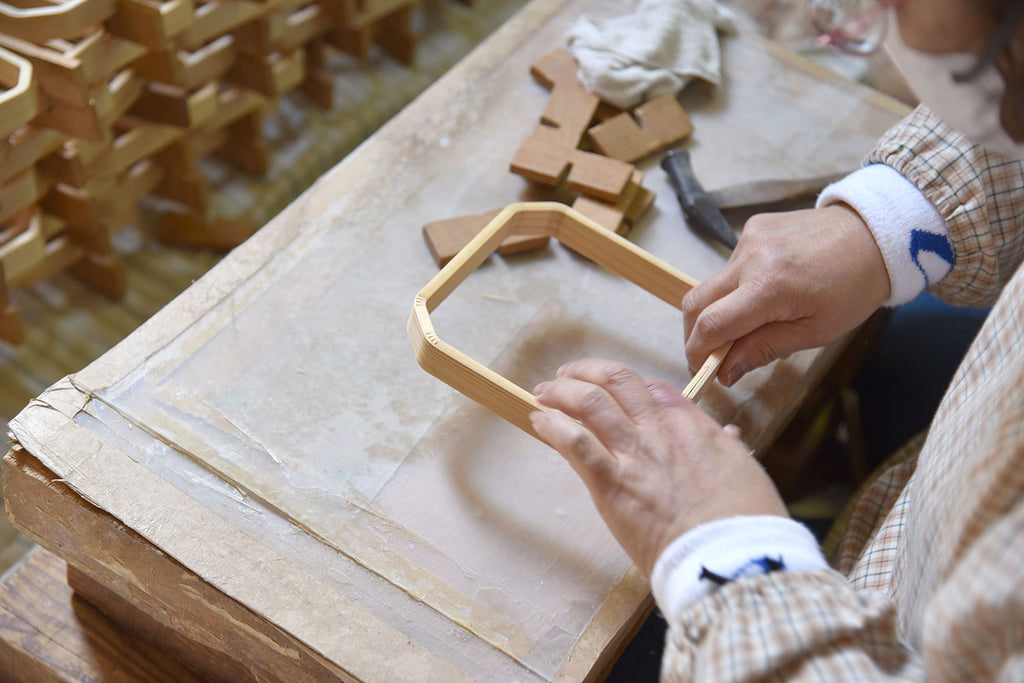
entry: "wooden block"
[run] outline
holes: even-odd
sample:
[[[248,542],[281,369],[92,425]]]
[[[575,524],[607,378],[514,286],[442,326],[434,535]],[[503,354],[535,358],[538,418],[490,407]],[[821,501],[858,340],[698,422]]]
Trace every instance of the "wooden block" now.
[[[44,260],[35,266],[16,281],[9,281],[13,287],[26,287],[50,278],[59,273],[64,272],[82,257],[84,250],[69,238],[65,236],[61,236],[46,243]]]
[[[578,84],[577,63],[570,53],[563,49],[555,49],[534,62],[530,68],[531,75],[545,88],[551,89],[558,83]]]
[[[125,629],[102,613],[94,603],[81,596],[87,590],[90,597],[100,594],[82,582],[72,589],[68,564],[48,551],[36,546],[4,578],[0,590],[0,668],[12,678],[4,679],[16,683],[31,681],[97,681],[130,680],[172,683],[178,681],[189,683],[203,680],[152,640],[140,640],[136,635],[137,620],[130,622],[133,628]],[[174,632],[161,633],[169,641]]]
[[[376,41],[385,52],[400,62],[409,65],[413,63],[419,38],[411,25],[412,7],[405,7],[389,14],[377,22],[374,28]]]
[[[558,129],[542,124],[536,127],[531,135],[519,147],[510,164],[510,170],[532,181],[556,187],[568,173],[567,182],[569,189],[610,202],[618,201],[635,169],[631,164],[592,153],[564,146]]]
[[[270,35],[274,48],[284,51],[288,51],[304,46],[325,33],[330,26],[323,7],[321,3],[317,2],[305,6],[281,16],[273,18],[271,23],[272,29]]]
[[[333,77],[323,69],[323,41],[317,39],[304,48],[306,80],[299,86],[303,93],[317,106],[323,109],[331,109],[333,105]]]
[[[637,198],[640,192],[643,175],[641,171],[635,170],[626,188],[619,199],[615,203],[607,202],[581,194],[574,201],[572,208],[599,224],[619,234],[625,234],[631,226],[632,221],[627,220],[627,213]]]
[[[0,339],[12,345],[18,345],[24,342],[24,330],[17,310],[13,305],[9,303],[5,305],[0,305]]]
[[[114,255],[85,252],[82,257],[67,268],[69,272],[86,283],[95,290],[114,300],[123,298],[125,287],[125,274],[124,265]]]
[[[289,54],[273,53],[264,57],[257,58],[239,54],[227,75],[227,79],[261,93],[271,98],[276,98],[300,85],[305,79],[305,59],[303,51],[295,50]]]
[[[443,267],[502,211],[500,209],[482,213],[430,222],[423,226],[423,236],[431,253],[439,267]],[[547,247],[549,240],[547,236],[514,235],[509,237],[500,244],[497,250],[499,254],[506,255]]]
[[[93,201],[93,195],[83,188],[78,188],[61,182],[39,202],[45,213],[58,217],[72,230],[81,237],[80,241],[94,249],[98,249],[98,244],[92,243],[94,236],[103,232],[99,204]]]
[[[95,110],[90,107],[80,107],[66,104],[45,96],[40,100],[46,103],[31,123],[36,127],[49,128],[59,131],[68,136],[89,141],[99,142],[109,138],[110,131],[100,120]]]
[[[156,235],[161,242],[168,245],[192,248],[204,248],[219,251],[227,251],[239,245],[255,233],[257,226],[250,221],[219,219],[210,222],[204,217],[192,214],[167,213],[160,217]]]
[[[573,150],[570,158],[571,166],[567,180],[568,189],[611,202],[618,201],[635,170],[631,164],[604,156],[579,150]]]
[[[191,91],[221,78],[233,64],[236,56],[236,50],[233,37],[225,34],[192,52],[171,47],[152,51],[135,62],[134,67],[137,73],[150,79],[182,86]]]
[[[216,151],[216,155],[220,158],[228,161],[238,168],[258,176],[265,175],[269,167],[270,153],[268,146],[262,136],[262,117],[258,114],[251,114],[226,127],[225,131],[226,135],[224,144],[220,145]]]
[[[183,131],[179,128],[162,124],[145,122],[135,122],[131,127],[116,137],[113,143],[103,154],[85,164],[85,172],[90,180],[108,178],[121,174],[133,165],[143,159],[151,156],[170,146],[182,136]]]
[[[629,162],[635,161],[654,152],[668,148],[689,136],[693,131],[693,125],[685,111],[673,95],[669,94],[654,99],[636,108],[631,115],[625,112],[592,127],[588,131],[589,139],[596,150],[609,157]]]
[[[175,173],[166,171],[158,185],[153,191],[154,195],[175,201],[190,211],[200,214],[205,214],[209,205],[209,184],[205,176],[197,172]]]
[[[636,197],[626,212],[625,219],[631,227],[635,225],[640,219],[650,208],[653,204],[657,194],[647,188],[640,187]]]
[[[541,116],[541,122],[557,129],[559,134],[559,144],[573,149],[578,146],[593,118],[600,100],[597,95],[587,92],[575,83],[556,83]]]
[[[328,32],[327,37],[330,44],[360,60],[367,60],[373,43],[373,34],[370,28],[361,27],[339,26]]]
[[[26,125],[11,133],[8,138],[0,143],[3,150],[0,162],[0,183],[6,182],[13,176],[23,172],[40,161],[44,157],[59,149],[64,139],[63,135],[58,131],[46,128],[38,128]]]
[[[327,32],[332,25],[322,4],[308,0],[280,0],[263,16],[240,27],[234,33],[240,53],[255,57],[263,57],[275,51],[289,52],[304,46]]]
[[[183,32],[191,23],[193,16],[193,0],[118,0],[116,12],[107,20],[106,26],[109,31],[142,44],[152,49],[164,49],[171,39]]]
[[[569,169],[572,150],[561,144],[557,129],[542,124],[536,127],[531,135],[519,146],[510,163],[510,170],[532,181],[553,186],[560,184]]]
[[[175,85],[157,82],[149,82],[137,101],[133,105],[129,111],[132,116],[150,121],[191,129],[201,127],[216,115],[218,104],[217,95],[218,89],[216,83],[209,83],[193,91]]]
[[[18,219],[25,223],[25,229],[19,230],[8,240],[0,242],[0,259],[5,277],[12,281],[16,281],[21,278],[45,257],[45,239],[39,210],[30,210]]]
[[[145,85],[145,81],[130,70],[126,70],[119,73],[109,81],[106,87],[101,87],[93,98],[93,108],[102,126],[109,127],[128,110],[143,92]]]
[[[81,65],[84,81],[90,84],[94,84],[128,67],[148,50],[140,44],[116,35],[102,29],[98,29],[68,48],[65,54],[66,58],[77,60]]]
[[[376,40],[386,52],[403,63],[411,63],[418,37],[411,28],[409,19],[412,9],[419,5],[419,0],[342,0],[328,4],[325,8],[336,24],[336,28],[327,34],[328,40],[337,47],[361,59],[367,59],[372,43]]]
[[[98,182],[95,189],[91,188],[99,203],[99,214],[105,231],[112,234],[121,228],[138,220],[140,200],[154,190],[162,179],[163,171],[159,165],[147,158],[134,165],[116,179]]]
[[[264,15],[267,8],[261,3],[244,0],[213,0],[199,5],[194,8],[192,20],[179,37],[178,44],[184,49],[191,51],[197,50],[214,39],[227,34]]]
[[[35,168],[30,168],[0,186],[0,221],[5,221],[27,207],[35,203],[40,197]]]

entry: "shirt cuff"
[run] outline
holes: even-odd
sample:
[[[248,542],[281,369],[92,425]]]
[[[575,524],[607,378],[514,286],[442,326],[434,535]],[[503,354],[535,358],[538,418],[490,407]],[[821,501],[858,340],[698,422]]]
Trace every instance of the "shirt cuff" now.
[[[705,577],[708,571],[727,580],[736,580],[749,574],[749,568],[757,568],[757,575],[767,570],[759,563],[766,559],[783,565],[770,568],[787,571],[810,571],[827,569],[828,565],[813,534],[803,525],[789,518],[765,515],[761,516],[741,516],[717,520],[700,525],[678,538],[665,549],[656,563],[651,578],[652,591],[660,609],[668,621],[674,621],[686,607],[717,589],[720,584]]]
[[[935,284],[948,274],[954,262],[954,253],[948,238],[948,229],[941,215],[924,193],[896,170],[884,164],[871,164],[824,188],[816,203],[818,208],[839,203],[846,204],[859,214],[869,227],[882,254],[890,279],[891,293],[884,305],[894,306],[910,301],[926,288]]]

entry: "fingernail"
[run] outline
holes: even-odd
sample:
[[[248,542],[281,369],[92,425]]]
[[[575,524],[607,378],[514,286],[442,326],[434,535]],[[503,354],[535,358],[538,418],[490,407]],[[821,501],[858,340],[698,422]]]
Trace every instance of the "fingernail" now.
[[[568,372],[572,365],[571,362],[562,365],[558,370],[556,374],[558,377],[562,377]]]
[[[730,387],[734,384],[748,372],[750,368],[745,364],[741,363],[734,366],[728,373],[725,384]]]
[[[542,382],[536,386],[534,390],[534,394],[537,395],[541,394],[545,390],[549,383],[547,382]]]

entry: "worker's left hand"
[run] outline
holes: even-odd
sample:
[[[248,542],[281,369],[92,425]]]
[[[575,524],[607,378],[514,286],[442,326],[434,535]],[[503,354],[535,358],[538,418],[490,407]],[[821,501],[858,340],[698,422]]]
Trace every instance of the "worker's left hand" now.
[[[788,515],[785,505],[765,471],[733,433],[727,431],[664,381],[647,381],[623,365],[609,361],[588,359],[562,366],[555,380],[540,384],[534,391],[541,404],[552,409],[531,413],[531,421],[538,434],[563,455],[587,485],[596,507],[623,548],[648,577],[662,551],[676,538],[702,523],[737,515]]]

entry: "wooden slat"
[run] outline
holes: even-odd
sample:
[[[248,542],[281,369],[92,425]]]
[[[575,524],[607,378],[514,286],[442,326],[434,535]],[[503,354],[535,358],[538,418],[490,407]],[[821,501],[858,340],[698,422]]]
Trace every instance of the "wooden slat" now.
[[[128,634],[103,615],[96,607],[77,596],[67,582],[67,563],[48,551],[36,547],[5,579],[0,586],[0,673],[5,681],[15,683],[57,680],[98,681],[128,680],[173,683],[205,680],[154,646]]]

